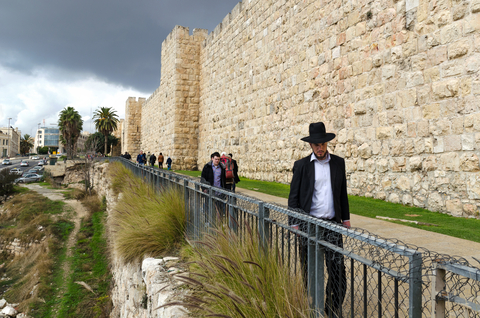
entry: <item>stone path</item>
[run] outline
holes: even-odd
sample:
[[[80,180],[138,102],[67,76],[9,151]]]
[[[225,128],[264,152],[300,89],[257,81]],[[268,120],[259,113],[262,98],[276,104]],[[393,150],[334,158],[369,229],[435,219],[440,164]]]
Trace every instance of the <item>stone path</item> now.
[[[364,229],[383,238],[394,238],[410,244],[425,248],[434,252],[446,254],[453,256],[460,256],[466,258],[474,267],[480,267],[480,263],[473,259],[472,256],[480,260],[480,243],[470,241],[428,231],[381,220],[369,218],[353,214],[351,214],[351,222],[352,226]],[[254,197],[266,202],[278,203],[285,206],[288,205],[287,199],[240,188],[237,187],[236,192],[240,194],[244,194],[249,196]]]

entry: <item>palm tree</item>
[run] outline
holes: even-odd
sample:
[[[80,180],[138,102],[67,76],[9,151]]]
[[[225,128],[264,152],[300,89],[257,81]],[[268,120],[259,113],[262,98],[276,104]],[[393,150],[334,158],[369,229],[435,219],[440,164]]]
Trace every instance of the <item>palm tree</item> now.
[[[72,107],[66,107],[60,112],[58,124],[61,133],[60,140],[65,146],[67,151],[67,158],[72,159],[75,153],[77,141],[83,128],[83,121],[79,113]]]
[[[101,107],[96,110],[93,117],[96,129],[104,135],[105,139],[105,156],[107,153],[107,147],[108,135],[117,129],[117,124],[119,121],[116,111],[111,108],[105,107]]]
[[[30,149],[34,146],[33,139],[29,134],[25,134],[20,140],[20,152],[23,156],[24,155],[30,152]]]

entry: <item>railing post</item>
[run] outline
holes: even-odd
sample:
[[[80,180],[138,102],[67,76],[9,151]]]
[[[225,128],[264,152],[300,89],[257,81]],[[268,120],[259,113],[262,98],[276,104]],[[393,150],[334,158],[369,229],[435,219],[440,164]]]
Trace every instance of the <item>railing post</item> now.
[[[316,246],[312,241],[316,236],[315,225],[309,222],[307,224],[307,236],[306,240],[307,248],[307,281],[308,279],[307,285],[310,299],[313,301],[311,305],[313,309],[317,307],[316,300],[317,300],[316,295]],[[303,240],[301,238],[300,242]]]
[[[260,251],[258,252],[264,252],[267,250],[269,239],[269,233],[270,233],[269,229],[270,225],[265,219],[269,217],[269,210],[265,208],[264,203],[265,202],[259,202],[258,205],[258,228],[260,243],[259,247]]]
[[[441,291],[445,291],[446,283],[445,284],[446,271],[443,269],[437,267],[437,263],[435,261],[433,264],[433,269],[434,277],[432,281],[432,288],[431,297],[432,309],[431,313],[433,318],[445,318],[445,299],[441,298],[442,297],[437,297]]]
[[[217,217],[215,206],[214,208],[213,195],[213,187],[210,187],[208,190],[208,210],[205,214],[208,218],[207,222],[208,222],[210,227],[213,228],[215,227],[216,223],[216,215]]]
[[[422,254],[417,252],[409,256],[409,305],[409,318],[421,318],[422,314]]]
[[[229,195],[229,228],[235,232],[233,233],[237,233],[238,229],[238,215],[237,217],[238,212],[236,208],[234,207],[236,204],[236,199],[233,195]]]
[[[324,240],[324,229],[318,225],[316,225],[316,239],[315,246],[316,244],[315,271],[315,299],[314,299],[317,316],[324,317],[325,295],[325,247],[319,243],[320,240]]]
[[[200,201],[201,196],[199,192],[200,191],[200,187],[197,183],[195,186],[195,199],[193,213],[193,235],[195,240],[199,240],[200,238],[200,223],[201,209],[200,205],[201,203],[201,199]]]

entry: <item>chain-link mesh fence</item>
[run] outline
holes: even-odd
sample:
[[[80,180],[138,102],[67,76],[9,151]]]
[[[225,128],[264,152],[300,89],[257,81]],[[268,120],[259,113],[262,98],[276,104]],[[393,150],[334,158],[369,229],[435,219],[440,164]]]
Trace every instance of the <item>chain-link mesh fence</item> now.
[[[137,165],[123,158],[113,158],[123,163],[146,182],[159,189],[172,186],[177,187],[184,192],[187,217],[187,237],[193,241],[200,240],[203,235],[215,227],[228,227],[242,236],[248,226],[257,229],[264,246],[277,250],[281,261],[287,263],[291,271],[302,271],[311,299],[311,304],[327,317],[480,317],[480,270],[461,258],[440,254],[396,240],[382,238],[365,230],[357,228],[347,229],[332,221],[321,220],[277,204],[266,203],[254,198],[202,184],[195,179],[165,171]]]

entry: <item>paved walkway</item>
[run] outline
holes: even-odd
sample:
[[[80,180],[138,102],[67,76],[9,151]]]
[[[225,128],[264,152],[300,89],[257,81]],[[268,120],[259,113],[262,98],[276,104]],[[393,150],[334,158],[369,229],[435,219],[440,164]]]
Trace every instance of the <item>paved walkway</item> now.
[[[446,254],[453,256],[460,256],[465,258],[469,261],[471,265],[480,268],[480,264],[472,258],[472,256],[480,260],[480,243],[470,241],[407,226],[377,219],[374,219],[352,214],[351,221],[352,226],[364,229],[383,238],[395,238],[406,243],[412,244],[419,247],[423,247],[434,252]],[[240,188],[236,187],[236,193],[243,194],[254,197],[266,202],[278,203],[287,207],[287,199]]]

